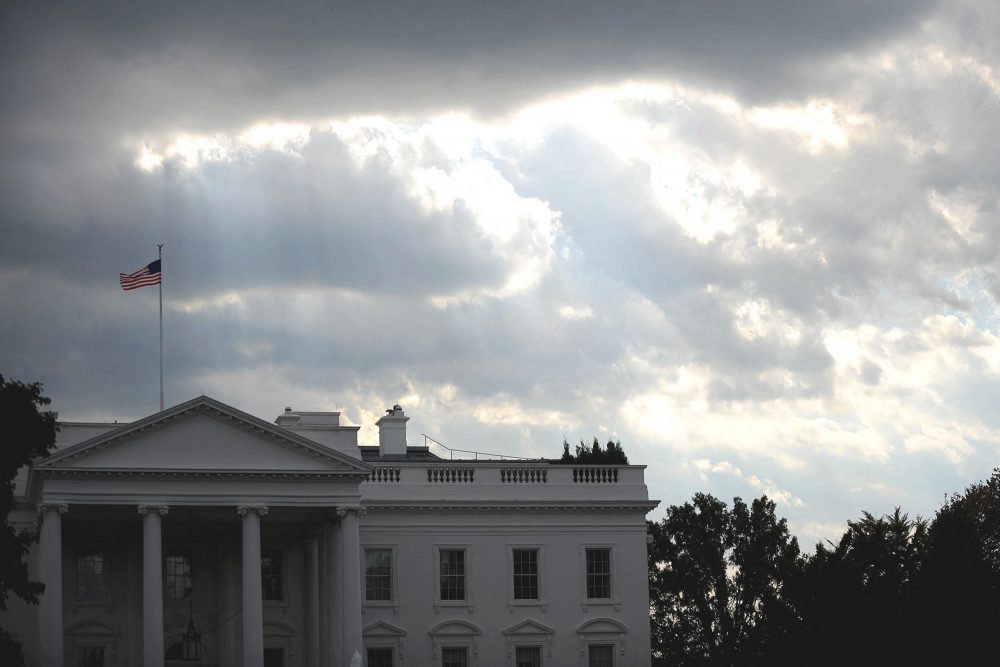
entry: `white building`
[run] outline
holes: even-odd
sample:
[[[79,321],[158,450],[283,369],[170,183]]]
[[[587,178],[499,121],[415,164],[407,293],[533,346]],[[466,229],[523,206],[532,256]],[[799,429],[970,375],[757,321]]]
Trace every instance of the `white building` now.
[[[397,405],[378,421],[379,446],[358,447],[357,427],[340,425],[339,412],[286,412],[270,424],[205,396],[129,424],[62,423],[57,450],[23,472],[16,489],[24,506],[13,519],[40,528],[40,540],[30,558],[31,573],[48,586],[37,608],[13,600],[1,624],[19,636],[30,665],[75,667],[153,665],[341,666],[480,667],[648,666],[650,662],[645,515],[658,503],[649,500],[641,466],[590,466],[533,461],[447,460],[406,444],[406,417]]]

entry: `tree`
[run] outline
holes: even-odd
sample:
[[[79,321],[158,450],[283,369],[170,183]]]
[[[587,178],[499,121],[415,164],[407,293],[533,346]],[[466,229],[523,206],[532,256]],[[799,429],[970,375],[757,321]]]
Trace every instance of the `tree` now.
[[[926,639],[924,656],[941,664],[968,664],[996,662],[995,631],[1000,622],[1000,468],[994,470],[990,479],[972,485],[962,494],[952,496],[937,513],[928,531],[925,561],[915,582],[913,600],[917,632]]]
[[[51,401],[42,395],[42,386],[38,383],[25,384],[17,381],[6,381],[0,374],[0,428],[4,429],[0,447],[0,514],[3,518],[3,524],[0,528],[0,611],[6,611],[8,596],[12,593],[29,604],[37,604],[39,595],[44,591],[44,584],[30,580],[24,558],[35,538],[33,533],[15,528],[9,521],[10,512],[15,508],[14,479],[19,469],[38,457],[47,455],[55,445],[56,424],[53,414],[40,411],[40,407],[48,405]],[[24,662],[20,645],[12,635],[0,626],[0,665],[20,665]]]
[[[786,589],[799,621],[780,651],[771,656],[774,664],[791,664],[838,665],[847,663],[878,664],[904,664],[920,656],[913,654],[914,649],[924,650],[914,643],[902,644],[893,638],[911,633],[916,618],[914,588],[924,560],[929,523],[919,518],[912,520],[897,507],[893,514],[877,517],[864,511],[860,520],[848,521],[848,528],[837,543],[817,544],[814,554],[804,559],[802,569],[789,580]]]
[[[570,453],[568,441],[564,438],[562,455],[558,463],[628,465],[628,459],[620,443],[609,440],[603,450],[596,436],[589,447],[582,439],[575,449],[575,453]]]
[[[785,583],[798,567],[799,547],[796,539],[789,534],[786,521],[775,517],[775,504],[764,496],[754,500],[749,507],[739,498],[734,498],[732,510],[713,496],[699,493],[687,504],[670,506],[662,522],[649,524],[652,540],[648,556],[651,602],[651,625],[654,657],[663,664],[686,666],[719,666],[756,664],[784,634],[794,617],[785,595]]]

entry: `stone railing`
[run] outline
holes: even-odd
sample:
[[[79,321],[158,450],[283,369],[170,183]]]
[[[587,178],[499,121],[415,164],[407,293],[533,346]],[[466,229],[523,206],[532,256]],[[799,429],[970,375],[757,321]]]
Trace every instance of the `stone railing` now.
[[[379,466],[374,468],[367,481],[378,483],[398,483],[400,480],[400,466]]]
[[[512,466],[511,467],[500,468],[500,482],[506,484],[543,484],[547,483],[548,471],[546,467],[534,467]]]
[[[456,503],[460,504],[493,503],[537,503],[541,506],[564,503],[574,506],[596,503],[641,503],[649,500],[644,478],[644,465],[589,465],[557,464],[544,461],[454,461],[372,462],[373,469],[361,490],[362,502],[376,507],[381,503]]]
[[[585,466],[581,467],[573,466],[573,479],[574,483],[583,484],[618,484],[618,468],[606,466]]]
[[[467,465],[460,465],[446,464],[444,465],[432,465],[427,467],[427,482],[434,484],[474,483],[475,479],[475,468]]]
[[[517,486],[522,485],[602,485],[643,484],[644,466],[614,465],[577,465],[551,464],[546,462],[512,461],[505,462],[491,461],[457,461],[411,463],[403,462],[389,464],[373,463],[374,467],[366,482],[374,484],[447,485],[460,484]]]

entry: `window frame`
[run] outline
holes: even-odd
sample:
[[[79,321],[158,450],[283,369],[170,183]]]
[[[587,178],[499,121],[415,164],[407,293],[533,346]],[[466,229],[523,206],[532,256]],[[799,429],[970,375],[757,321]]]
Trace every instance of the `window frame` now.
[[[519,642],[514,644],[513,649],[513,655],[511,656],[513,667],[518,667],[517,651],[520,649],[535,649],[538,653],[538,667],[546,667],[545,647],[542,643],[534,642]]]
[[[73,648],[73,656],[71,664],[75,667],[80,666],[80,653],[83,651],[96,650],[101,652],[101,663],[102,667],[108,665],[110,651],[108,646],[103,643],[77,643]]]
[[[280,547],[267,547],[260,550],[260,576],[261,598],[262,602],[266,605],[283,605],[288,604],[288,559],[284,549]],[[281,598],[268,598],[264,592],[268,589],[264,584],[264,557],[270,553],[277,553],[281,559],[281,568],[277,575],[278,580],[281,584]]]
[[[280,547],[269,547],[261,549],[261,569],[262,601],[264,605],[277,606],[282,606],[288,604],[288,587],[287,568],[288,560],[285,550]],[[266,588],[263,583],[264,571],[263,572],[264,558],[265,554],[277,552],[280,556],[280,571],[278,575],[281,587],[281,597],[277,599],[269,599],[265,597],[263,592]]]
[[[516,656],[517,648],[538,647],[541,652],[542,665],[549,665],[552,661],[552,639],[556,630],[533,620],[526,619],[502,631],[506,641],[506,667],[516,667]]]
[[[605,647],[610,648],[610,653],[611,663],[609,667],[615,667],[616,663],[617,643],[603,640],[587,642],[585,652],[585,660],[586,667],[593,667],[591,663],[591,657],[590,652],[592,648]]]
[[[547,612],[548,604],[545,589],[545,557],[543,545],[539,544],[509,544],[506,549],[507,555],[507,577],[508,599],[508,612],[513,613],[515,607],[540,607],[543,612]],[[535,551],[537,558],[536,564],[537,568],[537,598],[523,599],[515,598],[515,564],[514,555],[515,551]]]
[[[474,608],[472,585],[473,576],[472,564],[473,560],[471,544],[436,544],[433,548],[433,559],[434,605],[436,613],[440,607],[464,607],[470,610]],[[442,576],[441,571],[441,553],[448,551],[464,551],[464,599],[441,599],[441,591]]]
[[[465,661],[466,667],[470,667],[473,665],[472,652],[472,648],[470,644],[464,643],[449,643],[441,643],[437,648],[436,655],[436,661],[441,667],[445,667],[444,654],[446,650],[463,650],[465,653]]]
[[[289,667],[291,661],[289,647],[280,642],[273,642],[267,643],[266,641],[263,650],[264,655],[269,651],[278,651],[281,657],[281,665],[284,667]]]
[[[364,648],[364,667],[370,667],[368,651],[373,650],[387,650],[391,652],[391,658],[390,663],[392,667],[397,667],[399,666],[397,645],[393,644],[387,644],[383,643],[369,644],[365,643]]]
[[[616,612],[621,610],[617,578],[619,570],[618,557],[618,543],[587,543],[580,545],[580,568],[581,602],[582,610],[586,612],[589,606],[613,606]],[[609,577],[610,597],[604,598],[588,598],[588,586],[587,553],[592,550],[607,550],[609,554]]]
[[[177,604],[188,603],[194,593],[195,572],[193,564],[193,559],[189,551],[178,551],[176,552],[168,552],[163,555],[163,572],[164,602],[170,604]],[[170,582],[171,574],[169,566],[169,560],[173,558],[182,558],[186,560],[188,565],[188,574],[186,575],[190,581],[190,585],[187,596],[178,598],[171,596],[171,590]]]
[[[443,657],[442,649],[451,648],[466,648],[469,666],[474,667],[478,664],[479,652],[479,639],[482,633],[481,629],[467,621],[452,619],[438,624],[429,631],[432,643],[432,665],[442,665]]]
[[[108,607],[110,603],[110,583],[109,576],[110,560],[107,552],[99,550],[81,550],[76,552],[73,562],[73,577],[74,591],[73,604],[77,607],[96,607],[101,606]],[[80,597],[80,580],[81,574],[93,575],[93,573],[81,573],[80,568],[81,559],[85,559],[94,556],[100,556],[102,561],[101,589],[99,597],[89,598]]]
[[[364,649],[364,660],[367,667],[367,649],[372,648],[388,648],[393,650],[393,667],[398,667],[404,663],[404,639],[406,635],[405,631],[384,621],[378,621],[367,626],[362,629],[362,645]]]
[[[589,667],[590,661],[590,646],[606,645],[611,646],[612,654],[612,666],[627,664],[626,657],[626,636],[629,629],[617,619],[609,617],[597,617],[586,621],[575,630],[580,641],[581,663],[584,667]]]
[[[104,665],[112,665],[118,649],[118,634],[115,628],[105,622],[85,618],[68,624],[65,629],[64,634],[68,660],[65,665],[77,665],[79,649],[104,649]]]
[[[398,544],[373,544],[369,543],[361,546],[361,579],[362,607],[391,607],[397,611],[399,605],[397,584]],[[390,600],[367,600],[367,555],[368,551],[390,551]]]

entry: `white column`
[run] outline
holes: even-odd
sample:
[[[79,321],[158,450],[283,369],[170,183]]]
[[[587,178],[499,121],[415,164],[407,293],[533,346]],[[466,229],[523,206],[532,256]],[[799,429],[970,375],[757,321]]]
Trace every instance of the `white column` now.
[[[340,520],[333,520],[327,527],[327,551],[328,555],[327,568],[328,605],[327,622],[328,660],[333,667],[341,667],[342,647],[342,598],[340,528]]]
[[[304,546],[305,552],[305,593],[306,607],[305,611],[306,619],[306,667],[320,667],[319,616],[320,607],[319,590],[319,544],[316,534],[309,533],[306,538]]]
[[[62,538],[61,515],[69,510],[67,504],[41,504],[38,508],[42,515],[42,522],[40,538],[40,572],[42,581],[45,585],[45,591],[40,597],[40,608],[39,615],[40,629],[39,634],[41,667],[61,667],[64,659],[63,636],[62,552]]]
[[[343,666],[348,666],[356,652],[360,657],[362,652],[361,579],[359,522],[359,516],[364,510],[352,507],[340,507],[337,511],[341,519],[340,541],[341,551],[341,571],[340,584],[342,591],[342,604],[341,613]]]
[[[320,664],[326,666],[331,665],[330,654],[329,618],[330,610],[330,570],[328,563],[330,558],[329,551],[328,528],[326,524],[320,524],[317,529],[317,538],[319,557],[319,594],[318,598],[319,604],[319,629],[318,634],[320,646]]]
[[[218,590],[217,603],[221,618],[228,619],[235,617],[240,608],[240,584],[238,580],[240,576],[240,563],[237,555],[239,550],[234,540],[227,536],[219,540],[218,561]],[[238,622],[230,621],[217,629],[218,637],[218,667],[239,667],[239,653],[237,635]]]
[[[236,508],[237,512],[243,517],[242,540],[242,577],[243,661],[244,667],[263,667],[263,610],[261,568],[261,548],[260,517],[268,514],[268,507],[264,505],[243,505]]]
[[[162,667],[164,663],[163,582],[163,572],[161,517],[169,512],[169,507],[160,505],[138,505],[138,513],[143,516],[143,564],[142,571],[143,593],[143,667]]]

